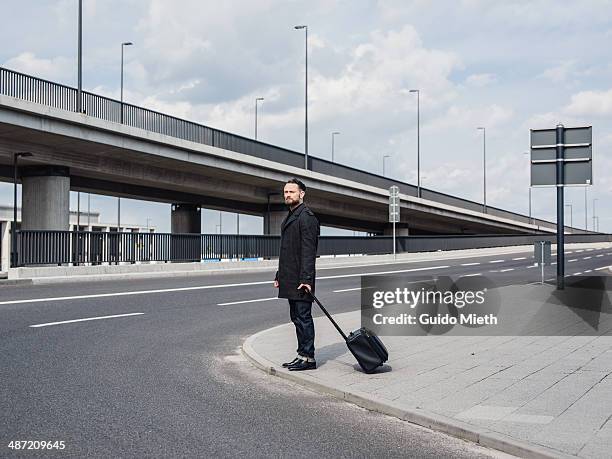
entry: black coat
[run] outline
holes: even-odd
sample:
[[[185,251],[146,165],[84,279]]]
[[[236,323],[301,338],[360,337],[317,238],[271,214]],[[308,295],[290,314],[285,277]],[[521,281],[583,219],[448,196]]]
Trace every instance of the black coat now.
[[[311,297],[302,290],[297,290],[298,284],[309,284],[314,294],[315,282],[315,264],[320,228],[318,219],[311,210],[302,203],[295,209],[289,212],[287,216],[283,221],[281,227],[281,243],[279,259],[279,267],[275,277],[279,284],[278,298],[312,301]]]

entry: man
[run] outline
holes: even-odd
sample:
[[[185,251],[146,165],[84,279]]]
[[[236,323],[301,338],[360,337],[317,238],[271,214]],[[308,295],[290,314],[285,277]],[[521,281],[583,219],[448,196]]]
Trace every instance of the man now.
[[[314,341],[315,333],[311,311],[313,299],[308,292],[314,293],[315,285],[315,263],[320,229],[318,219],[310,209],[303,203],[306,187],[303,182],[298,179],[294,178],[287,181],[284,187],[284,197],[285,203],[289,208],[289,212],[281,225],[281,243],[279,261],[279,268],[274,279],[274,286],[279,289],[278,297],[289,299],[291,321],[295,324],[298,345],[296,358],[292,362],[283,363],[283,367],[287,368],[291,371],[299,371],[316,369]]]

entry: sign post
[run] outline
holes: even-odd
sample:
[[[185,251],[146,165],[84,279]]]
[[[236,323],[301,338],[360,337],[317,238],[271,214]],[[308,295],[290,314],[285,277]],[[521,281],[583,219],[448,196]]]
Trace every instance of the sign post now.
[[[396,223],[400,221],[400,210],[399,187],[394,185],[389,188],[389,221],[393,226],[393,251],[394,261],[396,258]]]
[[[534,244],[534,256],[536,263],[540,264],[541,270],[541,284],[544,284],[544,266],[551,264],[551,241],[536,241]]]
[[[531,186],[538,187],[556,186],[557,193],[557,290],[564,290],[565,261],[564,252],[564,186],[587,186],[592,185],[592,127],[565,128],[561,123],[554,129],[531,130]]]

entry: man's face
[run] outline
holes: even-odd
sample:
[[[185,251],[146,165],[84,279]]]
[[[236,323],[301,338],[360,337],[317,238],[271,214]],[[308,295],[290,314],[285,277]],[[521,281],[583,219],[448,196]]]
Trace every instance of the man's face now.
[[[292,183],[287,183],[284,187],[284,194],[285,204],[289,206],[294,206],[298,204],[304,195],[304,191],[300,190],[299,185]]]

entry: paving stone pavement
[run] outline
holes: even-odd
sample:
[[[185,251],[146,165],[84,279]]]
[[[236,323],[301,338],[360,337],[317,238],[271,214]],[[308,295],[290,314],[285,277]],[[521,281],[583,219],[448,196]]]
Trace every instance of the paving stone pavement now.
[[[612,458],[612,332],[610,326],[595,336],[387,336],[381,337],[389,350],[390,361],[380,372],[370,375],[362,373],[339,335],[325,317],[315,319],[318,370],[308,372],[290,373],[280,367],[280,363],[291,359],[296,345],[295,331],[291,323],[256,334],[247,340],[245,351],[250,357],[274,368],[274,373],[287,376],[312,388],[324,387],[373,399],[386,406],[388,414],[395,413],[394,409],[437,414],[475,432],[493,432],[534,448],[542,447],[554,456],[575,456],[587,458]],[[356,311],[335,316],[342,328],[352,330],[360,327],[360,313]]]

